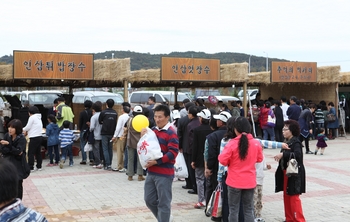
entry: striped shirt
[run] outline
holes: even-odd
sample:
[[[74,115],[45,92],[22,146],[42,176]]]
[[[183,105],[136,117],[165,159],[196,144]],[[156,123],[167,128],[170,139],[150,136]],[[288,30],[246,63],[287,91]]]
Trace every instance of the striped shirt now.
[[[64,128],[64,129],[60,131],[59,135],[60,145],[61,148],[65,148],[69,145],[73,144],[74,135],[73,131],[68,128]]]
[[[153,127],[152,129],[155,133],[158,139],[161,149],[162,154],[163,152],[163,157],[157,160],[157,164],[152,166],[148,168],[148,173],[152,175],[154,175],[173,178],[174,176],[174,166],[175,160],[179,150],[179,142],[178,137],[175,131],[172,127],[170,123],[169,122],[166,126],[161,129],[157,127]]]

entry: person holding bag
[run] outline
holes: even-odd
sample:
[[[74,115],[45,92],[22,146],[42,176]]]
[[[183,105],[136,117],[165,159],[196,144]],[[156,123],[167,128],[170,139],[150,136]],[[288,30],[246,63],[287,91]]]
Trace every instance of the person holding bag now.
[[[228,193],[229,213],[229,222],[239,222],[239,217],[240,201],[242,201],[244,216],[244,220],[248,222],[254,221],[253,204],[254,190],[256,186],[256,171],[255,164],[263,160],[262,148],[259,141],[254,139],[252,135],[247,132],[251,132],[251,127],[248,121],[245,117],[239,117],[233,122],[234,131],[237,137],[230,140],[218,158],[219,162],[223,165],[228,167],[228,172],[226,180]]]
[[[12,119],[8,124],[8,133],[5,134],[4,139],[0,141],[0,159],[1,155],[8,160],[13,163],[17,170],[18,174],[18,189],[17,198],[22,199],[23,195],[23,179],[26,179],[30,173],[30,169],[26,159],[25,153],[26,147],[26,141],[25,137],[22,133],[23,126],[19,119]]]
[[[302,147],[301,142],[297,139],[300,134],[300,128],[298,122],[293,120],[289,120],[284,122],[283,135],[286,140],[285,142],[288,144],[288,148],[282,148],[280,153],[273,158],[280,163],[279,164],[275,174],[275,193],[283,191],[283,195],[285,216],[285,221],[291,221],[304,222],[306,221],[303,214],[302,206],[300,198],[300,194],[305,193],[306,188],[305,181],[305,169],[303,163],[303,158]],[[292,156],[297,161],[298,165],[298,175],[288,177],[286,174],[287,164],[291,157]]]

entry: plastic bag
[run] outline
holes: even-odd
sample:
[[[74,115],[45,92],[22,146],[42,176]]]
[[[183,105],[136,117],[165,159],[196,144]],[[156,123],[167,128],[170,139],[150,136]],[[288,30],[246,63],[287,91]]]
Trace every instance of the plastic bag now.
[[[84,152],[88,152],[92,151],[92,144],[86,143],[84,147]]]
[[[175,170],[175,177],[180,178],[188,178],[188,171],[184,157],[183,153],[181,153],[179,152],[176,158],[174,166]]]
[[[156,160],[162,157],[163,157],[163,153],[161,151],[161,147],[160,147],[158,139],[156,135],[151,129],[147,127],[147,132],[142,136],[137,144],[137,151],[140,163],[143,168],[146,169],[146,165],[149,160]]]

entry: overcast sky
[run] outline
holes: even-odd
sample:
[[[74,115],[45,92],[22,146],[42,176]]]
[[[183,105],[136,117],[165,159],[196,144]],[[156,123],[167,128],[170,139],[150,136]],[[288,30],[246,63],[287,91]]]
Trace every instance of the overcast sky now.
[[[199,51],[208,53],[227,52],[244,53],[259,56],[309,62],[317,62],[318,66],[341,65],[341,71],[350,71],[350,0],[296,0],[292,1],[280,0],[229,0],[225,1],[201,0],[174,0],[170,1],[162,0],[135,1],[103,0],[64,0],[56,1],[38,0],[24,1],[13,0],[0,2],[0,56],[12,54],[15,50],[90,53],[102,52],[112,50],[127,50],[144,53],[169,53],[175,51]]]

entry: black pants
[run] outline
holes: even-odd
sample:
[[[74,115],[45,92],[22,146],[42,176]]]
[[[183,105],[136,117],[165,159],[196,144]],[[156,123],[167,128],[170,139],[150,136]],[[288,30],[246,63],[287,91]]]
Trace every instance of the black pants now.
[[[42,164],[41,147],[42,137],[40,136],[38,137],[34,137],[30,138],[30,140],[28,148],[28,163],[32,171],[34,168],[34,156],[35,156],[37,164],[36,165],[37,169],[42,168]]]
[[[306,138],[301,135],[300,134],[299,139],[301,143],[305,140],[305,144],[306,152],[309,152],[310,151],[309,146],[309,136],[306,137]]]
[[[282,129],[283,127],[278,128],[276,127],[274,128],[275,134],[275,140],[278,142],[283,142],[284,140],[283,134],[282,133]]]
[[[185,178],[186,183],[186,187],[189,188],[193,189],[196,184],[197,183],[193,183],[191,177],[191,169],[193,170],[191,166],[192,157],[193,156],[187,153],[183,153],[184,155],[185,160],[188,171],[188,176],[189,174],[188,178]]]
[[[23,180],[19,180],[18,183],[18,191],[17,198],[21,199],[22,201],[23,195]]]

